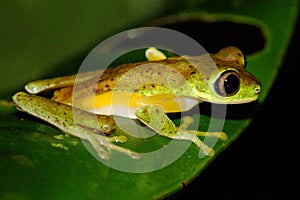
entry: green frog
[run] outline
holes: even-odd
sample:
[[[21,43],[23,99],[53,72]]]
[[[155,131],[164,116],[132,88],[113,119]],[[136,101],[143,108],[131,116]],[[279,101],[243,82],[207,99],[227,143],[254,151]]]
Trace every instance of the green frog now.
[[[172,139],[191,141],[200,148],[205,155],[211,156],[215,154],[214,150],[203,142],[198,136],[216,137],[222,140],[227,140],[227,134],[223,132],[203,132],[196,130],[186,130],[193,121],[191,117],[184,117],[182,124],[178,127],[168,118],[167,113],[187,111],[202,102],[207,102],[219,104],[240,104],[255,101],[259,96],[261,86],[259,80],[245,69],[244,55],[238,48],[230,46],[222,49],[215,54],[206,54],[198,56],[176,56],[167,58],[162,52],[153,47],[146,49],[145,54],[148,61],[123,64],[117,67],[74,75],[35,81],[27,84],[25,88],[28,93],[18,92],[13,96],[13,100],[19,110],[29,113],[55,126],[65,133],[75,136],[88,141],[102,159],[109,159],[111,150],[117,151],[126,154],[135,159],[139,159],[139,154],[129,149],[118,146],[113,142],[126,142],[126,136],[109,136],[117,127],[113,116],[125,117],[140,121],[160,135]],[[53,97],[49,99],[35,95],[47,90],[54,90]],[[78,116],[75,121],[73,116]]]

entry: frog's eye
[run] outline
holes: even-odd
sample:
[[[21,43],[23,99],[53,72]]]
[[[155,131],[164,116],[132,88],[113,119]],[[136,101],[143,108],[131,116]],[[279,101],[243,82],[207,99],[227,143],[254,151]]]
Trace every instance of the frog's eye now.
[[[233,95],[239,90],[240,82],[238,74],[234,71],[230,70],[231,71],[226,71],[221,74],[217,79],[214,84],[215,90],[218,94],[225,97],[225,96],[229,96]]]

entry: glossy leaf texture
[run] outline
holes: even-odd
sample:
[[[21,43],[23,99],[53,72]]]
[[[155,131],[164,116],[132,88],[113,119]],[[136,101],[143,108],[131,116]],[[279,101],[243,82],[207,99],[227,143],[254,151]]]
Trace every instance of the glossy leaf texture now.
[[[262,92],[259,100],[255,103],[227,107],[227,118],[223,130],[230,136],[226,142],[218,141],[214,148],[219,156],[223,156],[221,151],[230,145],[243,131],[249,124],[260,104],[264,101],[276,77],[289,42],[297,15],[299,3],[295,0],[285,1],[281,0],[267,1],[234,0],[186,1],[177,4],[173,2],[160,0],[150,1],[86,1],[58,2],[46,1],[42,2],[34,1],[23,2],[13,1],[2,2],[0,10],[1,72],[0,99],[0,199],[140,199],[145,198],[156,199],[165,197],[179,190],[193,180],[213,161],[214,157],[198,158],[199,149],[192,144],[183,155],[171,164],[161,169],[145,173],[131,173],[119,171],[109,167],[95,159],[86,149],[79,139],[67,136],[48,124],[15,109],[11,102],[11,96],[16,92],[21,90],[28,81],[75,73],[88,52],[104,39],[123,30],[147,25],[160,26],[177,30],[190,36],[196,40],[208,51],[212,53],[225,46],[234,45],[240,48],[247,55],[247,69],[258,77],[262,84]],[[143,152],[161,148],[170,140],[157,136],[145,139],[129,138],[128,142],[121,145]],[[200,128],[205,131],[210,121],[210,104],[205,104],[200,107],[201,115],[193,114],[194,119],[200,118]],[[135,57],[123,59],[129,62],[144,59],[138,53]],[[179,123],[175,116],[175,124]]]

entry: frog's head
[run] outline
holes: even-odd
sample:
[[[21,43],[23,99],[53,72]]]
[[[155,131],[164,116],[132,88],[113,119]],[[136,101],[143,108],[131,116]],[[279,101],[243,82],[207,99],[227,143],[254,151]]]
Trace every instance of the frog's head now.
[[[251,102],[257,99],[259,95],[261,89],[261,85],[258,79],[255,77],[245,69],[245,65],[243,53],[235,47],[228,47],[220,50],[217,54],[211,55],[214,61],[217,66],[217,70],[209,74],[208,83],[207,94],[202,97],[205,101],[207,101],[214,103],[238,104]]]

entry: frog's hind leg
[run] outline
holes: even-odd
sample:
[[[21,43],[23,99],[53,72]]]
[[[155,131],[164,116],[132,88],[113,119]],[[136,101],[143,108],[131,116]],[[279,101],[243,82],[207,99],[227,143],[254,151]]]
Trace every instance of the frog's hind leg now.
[[[98,133],[105,133],[113,131],[115,123],[113,119],[108,116],[98,115],[96,119],[94,114],[79,109],[73,108],[67,105],[47,99],[43,97],[38,96],[29,94],[22,92],[18,92],[13,96],[13,100],[19,110],[26,112],[47,122],[53,125],[65,133],[80,138],[89,142],[100,158],[109,159],[111,151],[113,150],[127,155],[134,159],[139,159],[139,154],[133,151],[114,144],[111,142],[125,142],[126,138],[123,136],[114,136],[110,138]],[[76,121],[74,117],[74,116],[76,116]]]
[[[194,119],[192,117],[188,116],[184,116],[183,118],[183,122],[182,123],[179,127],[180,130],[183,130],[187,132],[198,136],[211,137],[215,137],[219,138],[223,140],[227,140],[228,138],[227,134],[224,132],[206,132],[195,130],[187,130],[188,126],[193,123],[194,123]]]
[[[205,155],[213,156],[215,152],[214,151],[213,149],[208,146],[202,141],[197,137],[197,135],[186,130],[184,128],[188,123],[181,126],[183,127],[179,128],[178,129],[175,125],[168,117],[163,111],[160,107],[156,106],[147,105],[141,107],[137,109],[136,114],[136,115],[140,120],[159,134],[159,135],[167,137],[172,139],[185,140],[191,141],[199,147]]]

